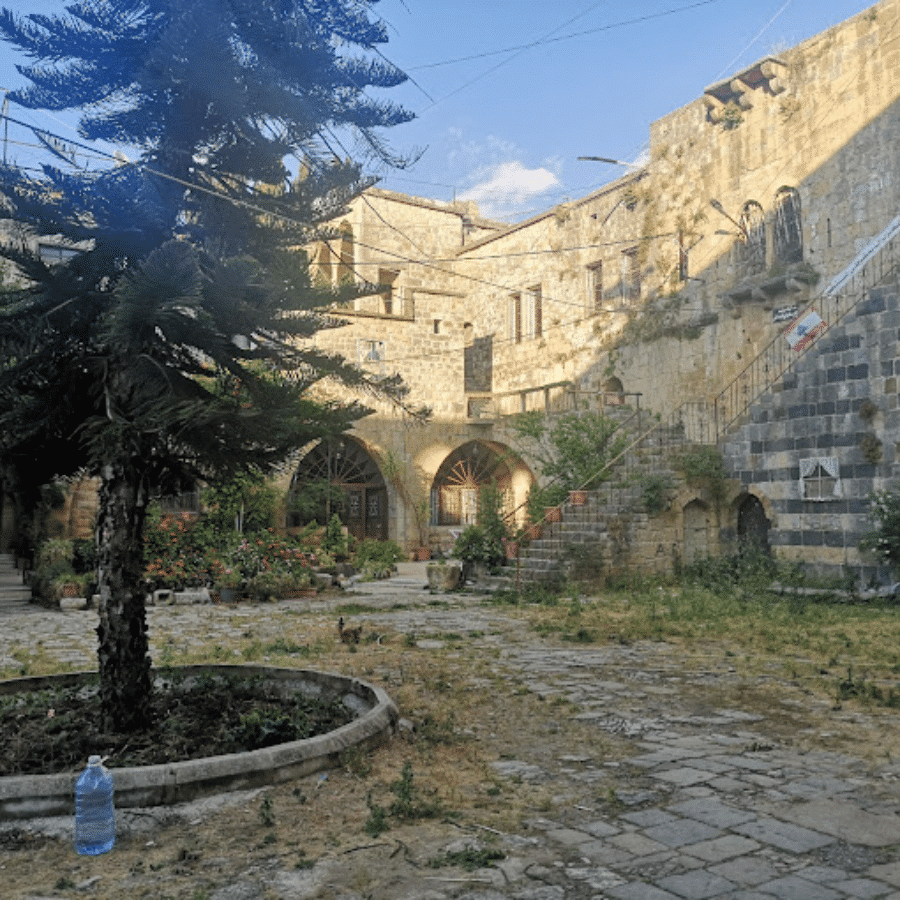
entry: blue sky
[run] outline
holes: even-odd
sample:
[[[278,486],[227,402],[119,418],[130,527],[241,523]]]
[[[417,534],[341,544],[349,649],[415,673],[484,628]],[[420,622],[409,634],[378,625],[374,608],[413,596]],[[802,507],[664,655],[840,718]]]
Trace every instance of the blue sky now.
[[[374,10],[389,26],[390,42],[380,50],[411,76],[409,82],[386,93],[418,114],[416,120],[384,133],[396,151],[408,154],[421,148],[420,160],[408,170],[383,172],[382,187],[440,200],[475,199],[483,214],[514,222],[570,198],[583,195],[622,173],[621,167],[576,160],[585,154],[631,161],[638,159],[648,140],[650,122],[699,97],[705,87],[765,56],[797,43],[871,6],[861,0],[622,0],[380,0]],[[74,138],[71,116],[12,108],[10,114]],[[61,0],[7,0],[2,4],[19,12],[59,13],[64,9]],[[36,160],[36,151],[11,141],[31,141],[27,132],[11,129],[5,152],[23,165]],[[21,83],[9,48],[0,45],[0,88],[11,88]]]
[[[576,158],[588,154],[634,162],[647,144],[651,122],[699,97],[707,86],[765,56],[791,46],[871,6],[861,0],[650,0],[384,0],[376,8],[392,31],[384,54],[416,80],[391,93],[419,114],[417,120],[388,132],[396,148],[425,147],[425,152],[413,170],[387,174],[383,187],[442,200],[476,198],[483,213],[515,221],[572,197],[582,196],[625,170]],[[493,52],[536,43],[527,49]],[[471,55],[477,58],[437,65]]]

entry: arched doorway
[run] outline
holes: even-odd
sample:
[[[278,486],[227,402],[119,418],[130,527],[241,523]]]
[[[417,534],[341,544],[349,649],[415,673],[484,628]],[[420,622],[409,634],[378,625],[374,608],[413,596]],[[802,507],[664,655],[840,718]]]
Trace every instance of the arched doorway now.
[[[388,532],[387,493],[385,482],[375,462],[360,443],[348,437],[324,439],[304,457],[292,479],[289,498],[288,526],[300,527],[313,519],[324,525],[335,512],[353,537],[359,540],[367,538],[386,540]],[[297,506],[303,506],[306,515],[296,512]]]
[[[624,404],[624,389],[621,380],[615,376],[611,376],[604,381],[602,387],[602,405],[607,406],[619,406]]]
[[[754,495],[748,494],[738,507],[737,512],[737,531],[738,539],[741,549],[747,549],[754,548],[766,554],[770,554],[769,535],[770,523],[766,516],[762,502]]]
[[[686,505],[683,510],[684,546],[684,561],[688,564],[709,556],[709,509],[706,504],[698,500],[694,500]]]
[[[434,521],[438,525],[464,525],[475,524],[477,519],[479,493],[484,486],[495,484],[505,498],[504,507],[510,507],[511,469],[496,450],[478,441],[472,441],[460,447],[447,457],[436,473],[432,489],[432,505]]]

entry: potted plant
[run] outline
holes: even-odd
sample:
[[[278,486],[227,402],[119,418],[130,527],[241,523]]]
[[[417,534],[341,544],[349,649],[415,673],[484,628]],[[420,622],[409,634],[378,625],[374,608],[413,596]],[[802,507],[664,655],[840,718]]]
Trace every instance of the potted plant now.
[[[57,601],[62,598],[87,597],[87,591],[93,580],[93,576],[86,574],[79,575],[70,571],[61,573],[56,577],[52,583],[53,596]]]
[[[221,601],[227,603],[235,602],[239,597],[244,585],[244,579],[239,569],[231,567],[226,567],[217,575],[216,579]]]
[[[278,595],[283,599],[299,599],[316,595],[316,589],[312,582],[311,574],[308,569],[292,570],[279,574],[277,581],[279,590]]]
[[[271,602],[278,598],[280,591],[280,582],[279,577],[274,571],[263,571],[248,580],[246,588],[252,599],[258,602]]]

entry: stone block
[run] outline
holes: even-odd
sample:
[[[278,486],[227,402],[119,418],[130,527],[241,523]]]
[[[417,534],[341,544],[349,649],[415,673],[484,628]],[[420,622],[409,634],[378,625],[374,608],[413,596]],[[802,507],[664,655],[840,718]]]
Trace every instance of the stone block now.
[[[211,602],[209,591],[205,588],[200,588],[194,590],[175,592],[173,596],[173,601],[175,605],[188,605],[207,604]]]
[[[65,610],[82,610],[88,608],[88,600],[84,597],[61,597],[59,603],[60,609]]]

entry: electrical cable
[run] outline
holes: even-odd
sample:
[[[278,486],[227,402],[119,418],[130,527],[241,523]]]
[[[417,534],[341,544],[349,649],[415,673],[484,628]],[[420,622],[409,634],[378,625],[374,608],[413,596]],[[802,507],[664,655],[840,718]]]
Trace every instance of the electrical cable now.
[[[551,32],[547,36],[528,43],[432,63],[409,67],[410,71],[422,69],[439,67],[508,53],[516,53],[546,44],[559,42],[615,29],[675,14],[713,3],[720,2],[720,0],[698,0],[698,2],[632,19],[609,24],[570,34],[557,37],[551,37],[558,28]],[[586,14],[600,4],[599,3],[560,26],[562,28]]]

